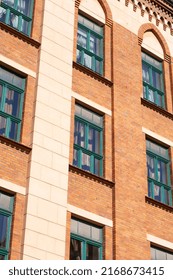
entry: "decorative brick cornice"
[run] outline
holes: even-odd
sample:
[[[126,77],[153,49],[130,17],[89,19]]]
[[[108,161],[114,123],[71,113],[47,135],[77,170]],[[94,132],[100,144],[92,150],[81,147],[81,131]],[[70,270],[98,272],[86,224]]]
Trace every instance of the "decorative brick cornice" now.
[[[32,149],[31,148],[20,143],[7,138],[1,135],[0,136],[0,143],[4,144],[13,148],[17,150],[21,150],[20,151],[25,153],[28,154],[30,153]]]
[[[125,0],[125,6],[128,7],[130,3],[132,6],[133,4],[133,11],[136,12],[138,8],[139,9],[141,10],[141,16],[144,16],[145,13],[149,14],[148,15],[148,20],[151,22],[155,23],[156,26],[158,26],[162,25],[164,31],[167,31],[165,30],[170,29],[170,34],[173,35],[173,5],[167,1],[163,0]]]
[[[7,25],[2,22],[0,22],[0,29],[5,31],[5,32],[9,33],[15,37],[16,37],[21,40],[33,46],[38,49],[39,48],[41,44],[37,41],[36,41],[33,39],[27,36],[11,27]]]
[[[69,172],[71,172],[79,175],[88,179],[92,181],[95,181],[110,188],[114,187],[115,183],[113,182],[98,176],[89,172],[83,170],[75,166],[71,165],[69,165]]]
[[[162,203],[147,196],[145,196],[145,201],[146,203],[158,208],[159,208],[168,212],[173,213],[173,207]]]
[[[110,87],[112,87],[113,84],[112,81],[109,80],[101,76],[95,72],[84,66],[75,62],[73,62],[73,68],[74,68],[93,78],[106,85]]]
[[[145,99],[141,98],[141,104],[159,113],[165,117],[169,118],[169,119],[173,120],[173,114],[172,114],[160,107],[149,101]]]

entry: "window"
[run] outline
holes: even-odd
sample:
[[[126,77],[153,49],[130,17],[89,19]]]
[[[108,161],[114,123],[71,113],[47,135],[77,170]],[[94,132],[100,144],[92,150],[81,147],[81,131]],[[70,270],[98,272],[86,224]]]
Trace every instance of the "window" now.
[[[90,20],[80,15],[78,17],[78,23],[77,44],[77,62],[89,68],[95,72],[102,75],[103,73],[103,28]]]
[[[147,140],[147,159],[148,181],[148,196],[152,198],[168,205],[172,205],[171,193],[170,172],[170,164],[169,153],[168,148],[159,145],[149,140]]]
[[[21,122],[22,116],[23,101],[25,85],[25,78],[23,78],[13,73],[8,71],[0,66],[0,134],[9,138],[16,141],[19,141],[20,137]]]
[[[142,67],[143,87],[143,97],[149,101],[150,101],[160,107],[165,108],[165,103],[164,88],[163,77],[162,62],[161,62],[145,53],[142,53]]]
[[[102,177],[103,170],[103,166],[102,143],[102,139],[103,121],[103,117],[87,109],[86,109],[79,105],[75,105],[75,118],[74,141],[74,148],[73,165],[74,165],[84,170],[88,171]]]
[[[33,0],[1,0],[0,9],[0,21],[4,22],[6,24],[27,35],[30,35],[31,31],[32,18],[33,4]]]
[[[12,195],[6,194],[0,191],[0,260],[3,260],[8,259],[9,249],[10,242],[11,226],[12,220],[13,206],[14,198]]]
[[[70,252],[70,260],[101,260],[102,258],[102,228],[74,219],[72,219],[71,222],[71,231]]]
[[[167,250],[162,249],[152,246],[151,249],[151,259],[154,260],[173,260],[173,252],[165,251]]]

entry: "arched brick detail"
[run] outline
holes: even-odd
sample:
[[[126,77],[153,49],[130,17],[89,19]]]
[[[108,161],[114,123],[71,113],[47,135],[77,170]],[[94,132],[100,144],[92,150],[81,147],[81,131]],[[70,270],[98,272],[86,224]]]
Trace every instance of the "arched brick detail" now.
[[[138,41],[139,45],[142,45],[143,37],[144,33],[148,31],[154,32],[153,33],[156,37],[160,43],[163,49],[164,55],[165,60],[168,62],[170,62],[171,58],[170,60],[171,57],[169,49],[167,43],[165,39],[158,29],[151,23],[145,23],[147,24],[143,24],[140,28],[138,34]]]
[[[106,20],[106,24],[109,26],[113,25],[112,24],[112,13],[110,8],[106,0],[97,0],[101,6],[105,14]],[[75,7],[78,8],[79,8],[80,4],[82,0],[75,0]]]

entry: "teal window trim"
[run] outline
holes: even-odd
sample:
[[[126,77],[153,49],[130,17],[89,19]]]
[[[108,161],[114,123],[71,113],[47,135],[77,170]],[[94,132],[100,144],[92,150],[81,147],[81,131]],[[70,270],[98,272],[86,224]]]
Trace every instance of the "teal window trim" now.
[[[14,200],[14,196],[3,192],[0,192],[0,198],[3,195],[10,197],[10,201],[9,210],[4,209],[0,202],[0,215],[6,217],[7,217],[7,224],[6,241],[6,246],[4,248],[0,247],[0,255],[4,257],[5,260],[7,260],[9,255],[10,245],[11,232],[12,218],[13,212]],[[1,224],[0,226],[1,228]]]
[[[81,246],[82,246],[81,250],[81,254],[82,260],[86,260],[87,258],[86,254],[87,250],[87,245],[91,245],[98,248],[99,252],[99,260],[102,260],[103,256],[101,255],[103,255],[103,251],[102,244],[98,242],[94,241],[91,240],[75,234],[71,233],[71,239],[77,240],[81,242]]]
[[[71,241],[73,240],[80,241],[81,247],[81,251],[79,252],[78,250],[78,254],[81,255],[81,259],[83,260],[87,260],[87,245],[90,245],[98,249],[98,260],[102,260],[103,258],[103,230],[101,227],[97,226],[85,221],[80,220],[76,218],[72,218],[71,222],[72,224],[72,221],[74,226],[71,225],[71,231],[70,238],[71,236]],[[81,235],[81,231],[83,228],[84,227],[86,231],[87,230],[87,234],[85,231],[85,236],[83,235]],[[97,236],[93,235],[93,231],[95,232],[96,229],[97,231]]]
[[[83,46],[78,42],[77,43],[77,62],[89,68],[93,71],[99,73],[97,74],[103,75],[103,32],[102,27],[99,26],[100,30],[101,29],[100,33],[95,31],[83,24],[79,22],[78,23],[78,33],[79,31],[79,30],[84,31],[86,35],[86,45],[85,47]],[[99,56],[96,52],[92,51],[91,50],[91,37],[95,38],[95,44],[97,44],[99,40],[99,46],[97,50],[98,53],[99,51]],[[85,55],[87,55],[91,60],[91,61],[88,66],[86,62],[85,64]],[[90,22],[96,26],[98,26],[97,24],[87,19],[88,22]],[[81,15],[78,16],[82,17]],[[79,56],[80,58],[80,59],[78,58]]]
[[[153,163],[151,175],[150,177],[150,164],[148,163],[148,159],[147,159],[148,179],[148,193],[150,198],[156,199],[155,192],[155,188],[157,187],[160,189],[160,193],[159,197],[161,198],[157,199],[158,200],[163,203],[172,206],[172,198],[171,183],[170,168],[170,164],[169,153],[168,149],[162,147],[162,146],[155,143],[153,141],[147,140],[148,142],[153,143],[157,146],[164,149],[165,155],[161,157],[161,154],[157,153],[154,151],[147,147],[147,151],[146,153],[149,158],[150,161],[151,159]],[[162,178],[161,180],[162,173],[164,173],[163,177],[164,175],[166,181],[165,183],[161,182]],[[164,166],[166,170],[167,171],[161,169],[164,167],[161,167],[160,163],[164,164]],[[166,191],[167,197],[165,194]]]
[[[84,128],[84,132],[83,147],[81,144],[79,138],[79,143],[75,143],[75,140],[74,143],[74,152],[77,153],[77,160],[73,159],[73,165],[74,165],[80,168],[88,171],[99,176],[103,176],[103,125],[99,126],[93,123],[88,120],[84,119],[78,115],[76,113],[75,115],[75,128],[77,123],[80,123]],[[89,130],[91,129],[99,134],[99,139],[97,139],[99,143],[94,143],[97,147],[99,151],[99,153],[97,153],[89,149]],[[88,166],[88,170],[82,167],[82,156],[84,155],[89,156],[90,162]],[[74,131],[74,139],[75,137],[75,132],[77,131]],[[99,161],[96,165],[95,161]],[[90,111],[91,113],[95,114],[94,112]],[[98,117],[102,118],[102,115]],[[95,139],[92,140],[95,141]],[[77,138],[78,140],[78,135]]]
[[[20,140],[21,127],[23,108],[24,99],[25,81],[26,83],[25,78],[21,77],[21,78],[22,83],[21,88],[18,87],[13,84],[9,83],[7,80],[1,79],[1,75],[0,78],[0,87],[2,87],[2,91],[0,105],[0,117],[2,117],[6,119],[5,131],[2,135],[6,137],[16,141],[19,142]],[[18,111],[17,116],[15,116],[12,114],[5,112],[6,101],[8,90],[14,91],[14,92],[18,94],[20,99],[19,104],[14,105],[15,108],[15,106],[17,107],[16,110]],[[17,132],[16,136],[12,137],[10,135],[10,129],[13,124],[16,124],[17,126]],[[13,75],[16,77],[20,78],[20,76],[17,75],[1,67],[0,68],[0,69],[4,69],[5,71],[9,73],[9,75]]]
[[[20,32],[24,33],[26,35],[30,36],[31,32],[32,22],[32,17],[34,4],[34,0],[30,0],[30,5],[29,10],[27,15],[19,11],[18,10],[18,6],[19,0],[14,0],[14,6],[10,6],[5,0],[2,0],[0,4],[0,21],[4,22],[5,24],[9,25],[14,28]],[[14,25],[11,20],[12,16],[13,14],[17,19],[17,26]],[[25,21],[25,24],[24,23]],[[25,26],[25,29],[24,27]]]
[[[164,82],[163,71],[162,62],[147,54],[143,52],[142,55],[142,64],[143,72],[145,67],[148,69],[148,81],[145,80],[145,79],[143,75],[143,94],[145,99],[165,109],[165,99],[164,86]],[[159,81],[161,84],[160,86],[161,88],[154,86],[154,79],[153,74],[155,74],[156,72],[159,76]],[[152,60],[153,60],[153,64],[151,61],[149,63],[149,59]],[[154,61],[155,61],[157,65],[158,66],[154,65]],[[143,57],[146,56],[146,58]],[[152,97],[151,95],[152,92]]]

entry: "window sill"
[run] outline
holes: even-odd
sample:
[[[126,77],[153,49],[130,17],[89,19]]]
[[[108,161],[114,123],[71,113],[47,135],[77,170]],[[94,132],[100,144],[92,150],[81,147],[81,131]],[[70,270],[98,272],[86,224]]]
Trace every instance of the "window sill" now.
[[[103,77],[95,72],[84,66],[80,64],[73,61],[73,68],[74,68],[95,79],[110,87],[112,87],[113,84],[112,81],[109,80]]]
[[[22,33],[11,27],[7,25],[2,22],[0,22],[0,29],[4,30],[5,32],[9,33],[15,37],[17,37],[21,40],[28,43],[29,44],[37,48],[39,48],[41,44],[37,41],[36,41],[33,39]]]
[[[93,181],[95,181],[110,188],[114,187],[115,183],[111,181],[105,179],[89,172],[85,171],[84,170],[72,165],[69,165],[69,171],[73,173],[75,173],[82,176],[83,177],[87,178]]]
[[[173,213],[173,207],[165,204],[156,200],[153,199],[147,196],[145,196],[145,201],[146,203],[158,208],[159,208],[168,212]]]
[[[157,112],[170,119],[173,120],[173,114],[170,113],[164,109],[145,99],[143,98],[141,98],[141,104]]]
[[[20,151],[25,153],[28,154],[30,153],[31,149],[31,148],[15,141],[7,138],[1,135],[0,136],[0,143],[1,143],[16,149],[16,150],[20,150]]]

